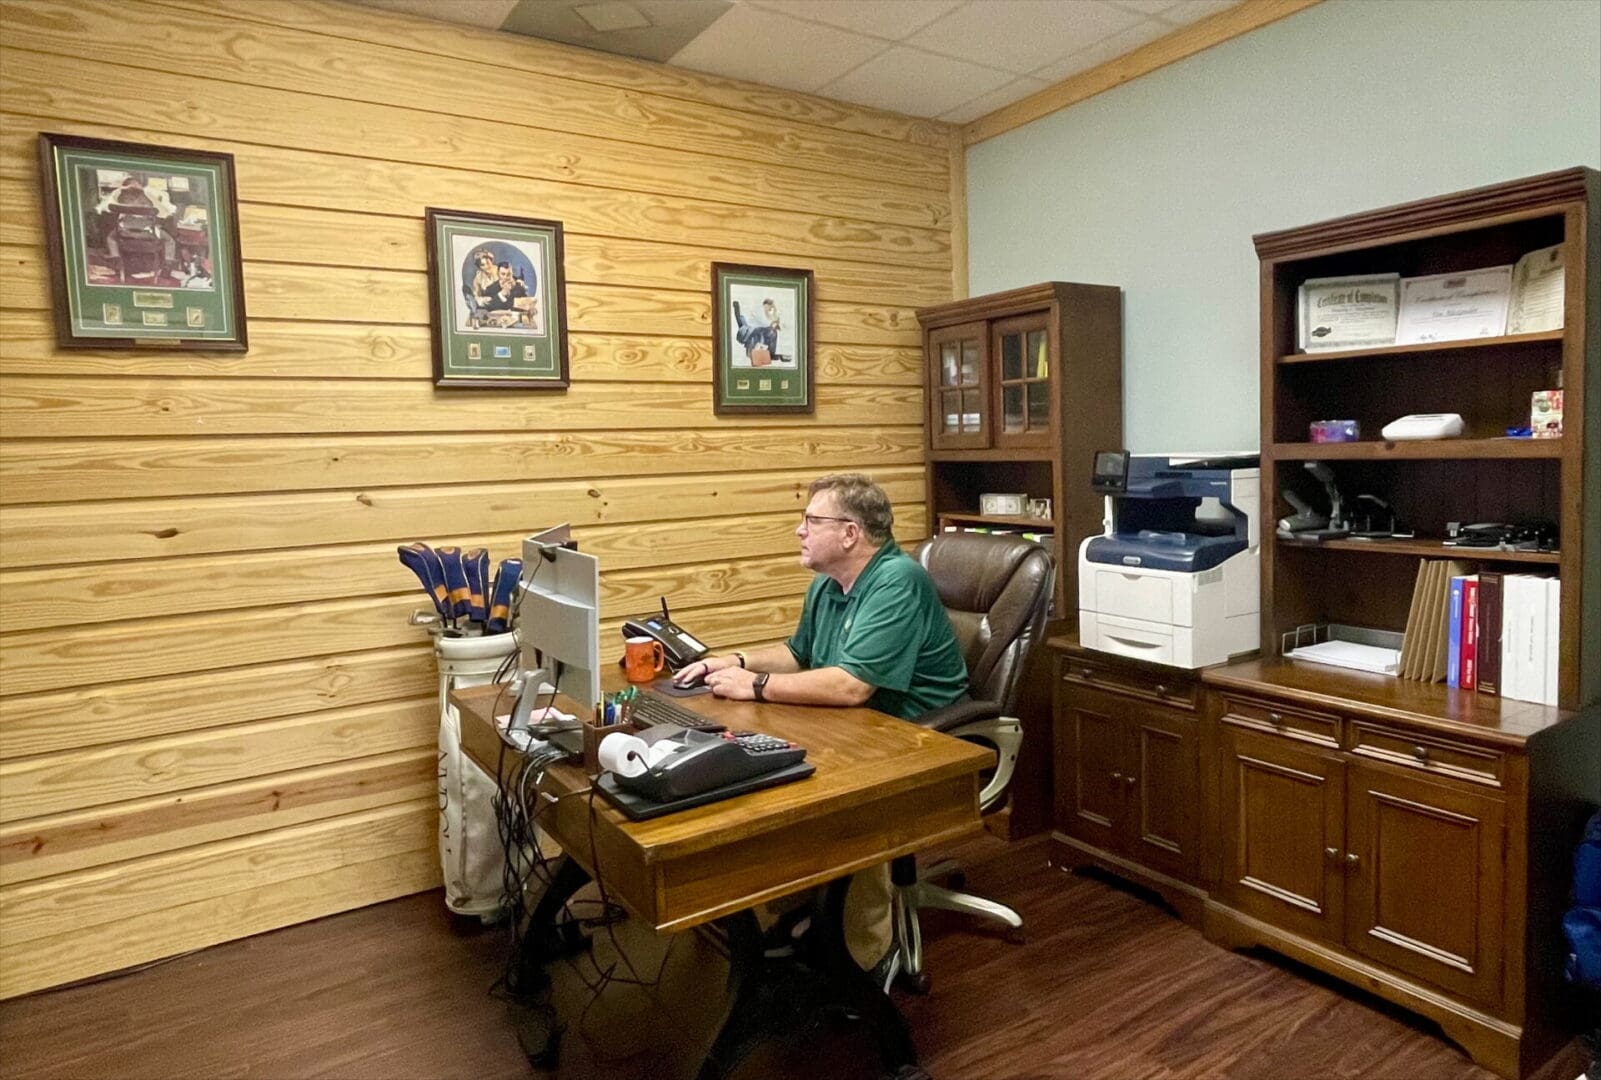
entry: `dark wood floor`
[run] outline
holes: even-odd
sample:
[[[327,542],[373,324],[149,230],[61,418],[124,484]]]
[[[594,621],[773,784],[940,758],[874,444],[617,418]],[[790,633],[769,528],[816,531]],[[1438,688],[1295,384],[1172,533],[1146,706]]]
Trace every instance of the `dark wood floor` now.
[[[429,893],[231,943],[106,981],[0,1003],[0,1075],[10,1078],[408,1078],[660,1080],[683,1072],[716,1018],[725,966],[710,943],[688,934],[669,944],[624,928],[622,946],[647,977],[665,969],[656,992],[613,986],[566,1038],[558,1071],[538,1074],[525,1062],[507,1007],[487,994],[503,960],[506,934],[450,918],[438,893]],[[1105,880],[1065,874],[1047,865],[1041,840],[1009,845],[987,838],[959,848],[971,889],[1015,903],[1028,923],[1028,943],[1016,946],[972,930],[969,922],[935,913],[925,920],[933,993],[925,998],[897,995],[930,1072],[939,1080],[984,1080],[1347,1077],[1492,1080],[1421,1020],[1281,960],[1220,951],[1169,914]],[[816,1030],[748,1061],[741,1078],[873,1077],[869,1053],[849,1024]],[[557,999],[575,1021],[589,995],[573,972],[562,973]],[[595,959],[613,963],[611,944],[602,939]]]

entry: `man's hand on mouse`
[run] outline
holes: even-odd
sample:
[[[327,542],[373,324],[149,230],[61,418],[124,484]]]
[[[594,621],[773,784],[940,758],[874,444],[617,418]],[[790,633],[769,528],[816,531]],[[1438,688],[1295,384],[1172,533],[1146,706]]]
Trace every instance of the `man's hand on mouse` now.
[[[730,656],[708,656],[681,669],[673,678],[674,685],[684,687],[703,681],[708,674],[730,668],[740,668],[737,658]]]

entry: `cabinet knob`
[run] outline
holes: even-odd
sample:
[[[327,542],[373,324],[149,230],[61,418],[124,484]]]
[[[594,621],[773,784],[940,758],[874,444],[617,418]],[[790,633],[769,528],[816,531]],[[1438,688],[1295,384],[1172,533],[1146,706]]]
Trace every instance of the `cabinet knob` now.
[[[1093,679],[1094,675],[1093,669],[1086,668],[1081,670],[1081,676],[1084,680],[1089,681]]]
[[[1168,693],[1168,687],[1164,684],[1157,684],[1155,687],[1155,692],[1157,696],[1166,696]]]
[[[1325,855],[1329,860],[1337,862],[1339,859],[1340,853],[1338,849],[1334,847],[1325,847]]]
[[[1125,783],[1131,788],[1135,786],[1137,782],[1137,778],[1131,775],[1125,777]]]
[[[1429,752],[1426,747],[1419,745],[1413,747],[1412,753],[1415,759],[1420,762],[1426,762],[1429,757]]]
[[[1359,864],[1359,856],[1355,853],[1347,853],[1345,858],[1348,866],[1353,868]]]
[[[1276,727],[1283,727],[1285,722],[1281,713],[1275,712],[1269,712],[1268,717],[1269,721]]]
[[[1123,779],[1123,775],[1119,772],[1111,772],[1111,780],[1115,783],[1119,782]]]

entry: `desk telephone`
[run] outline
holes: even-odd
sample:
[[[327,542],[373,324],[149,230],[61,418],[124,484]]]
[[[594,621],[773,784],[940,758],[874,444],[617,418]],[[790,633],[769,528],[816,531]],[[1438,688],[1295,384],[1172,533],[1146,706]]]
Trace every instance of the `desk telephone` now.
[[[672,621],[665,598],[663,597],[661,613],[624,621],[621,630],[623,637],[647,636],[657,641],[662,645],[667,665],[672,671],[677,671],[699,659],[709,651],[706,646],[687,631]]]

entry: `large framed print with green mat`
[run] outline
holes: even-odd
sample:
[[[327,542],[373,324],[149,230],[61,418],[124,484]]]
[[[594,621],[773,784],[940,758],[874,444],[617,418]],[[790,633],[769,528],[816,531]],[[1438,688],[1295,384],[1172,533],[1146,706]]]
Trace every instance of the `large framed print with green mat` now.
[[[39,138],[44,231],[49,259],[58,347],[100,349],[150,347],[244,352],[247,342],[234,163],[230,154],[43,133]]]
[[[813,348],[811,329],[814,324],[814,283],[812,270],[715,263],[712,268],[714,355],[714,411],[717,415],[815,413]]]
[[[569,384],[562,224],[558,222],[430,208],[426,212],[428,243],[428,271],[435,383],[437,387],[565,389]]]

